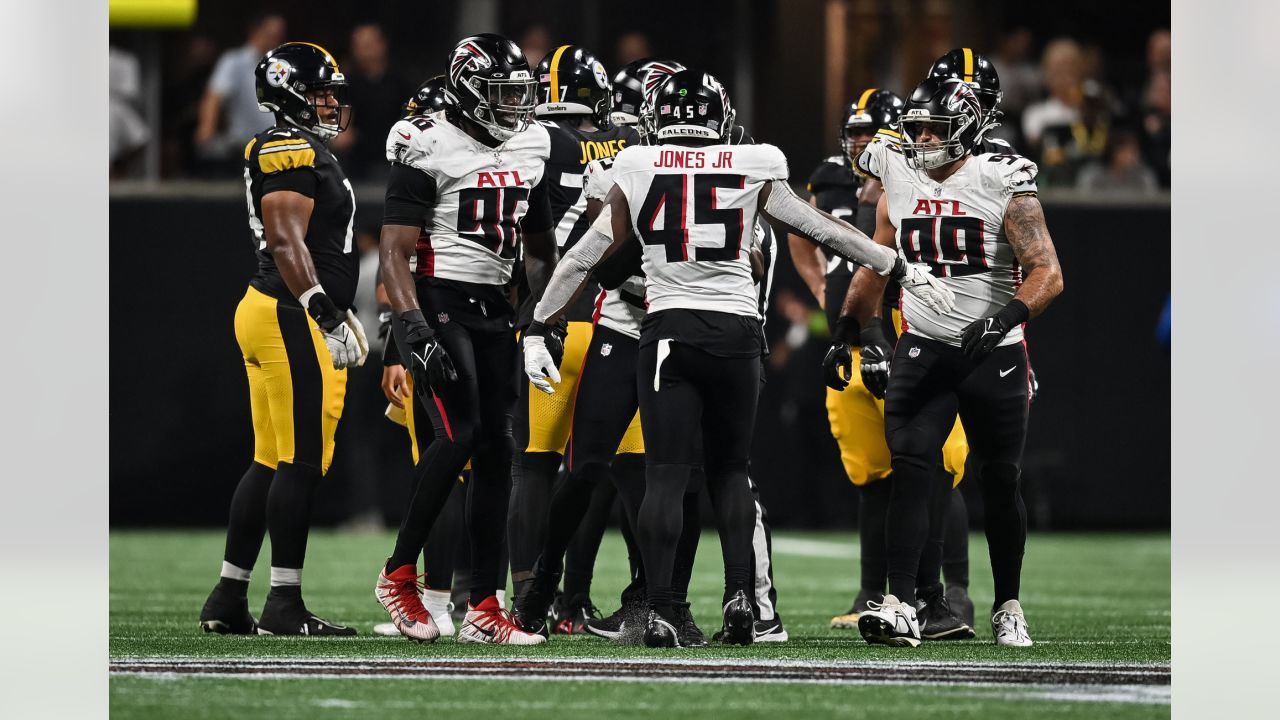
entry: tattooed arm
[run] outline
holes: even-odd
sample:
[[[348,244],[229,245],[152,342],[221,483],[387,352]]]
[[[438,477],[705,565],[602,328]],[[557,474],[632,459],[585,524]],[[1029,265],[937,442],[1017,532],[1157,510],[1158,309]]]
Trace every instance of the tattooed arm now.
[[[1023,281],[1015,296],[1015,300],[1021,301],[1027,308],[1032,318],[1040,315],[1063,289],[1063,278],[1053,242],[1047,229],[1041,204],[1033,194],[1013,197],[1006,209],[1004,227],[1007,238],[1023,271]]]

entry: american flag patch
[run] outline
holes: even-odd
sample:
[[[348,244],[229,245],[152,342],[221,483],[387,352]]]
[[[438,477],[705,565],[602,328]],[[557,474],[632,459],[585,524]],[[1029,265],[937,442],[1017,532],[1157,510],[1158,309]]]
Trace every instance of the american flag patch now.
[[[664,105],[659,108],[659,112],[662,114],[667,114],[671,112],[671,107],[668,103],[668,105]]]

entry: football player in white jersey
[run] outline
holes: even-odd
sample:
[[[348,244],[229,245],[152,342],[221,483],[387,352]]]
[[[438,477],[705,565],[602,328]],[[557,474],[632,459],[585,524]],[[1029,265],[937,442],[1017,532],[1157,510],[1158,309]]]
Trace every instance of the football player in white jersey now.
[[[519,46],[500,35],[482,34],[463,39],[450,54],[446,90],[450,107],[411,137],[393,164],[388,184],[381,238],[381,270],[395,318],[392,330],[435,428],[435,439],[423,452],[416,469],[416,488],[392,553],[378,577],[375,594],[403,635],[421,641],[433,641],[440,632],[421,602],[416,563],[422,547],[462,468],[472,460],[467,515],[472,564],[471,598],[457,639],[461,642],[525,645],[542,643],[546,638],[520,630],[497,599],[514,446],[510,424],[518,391],[518,359],[513,327],[515,314],[505,291],[522,250],[531,290],[539,297],[557,257],[543,179],[550,143],[546,129],[532,120],[537,83]],[[425,249],[418,244],[424,227],[429,235]],[[416,280],[409,261],[416,255]]]
[[[1062,289],[1062,275],[1036,192],[1036,165],[1028,159],[1013,154],[975,154],[984,124],[984,112],[970,84],[958,79],[934,77],[917,86],[901,115],[901,145],[877,136],[858,158],[859,169],[882,180],[885,193],[878,203],[876,241],[899,248],[909,260],[925,263],[956,296],[956,311],[944,317],[931,312],[907,294],[901,299],[905,331],[895,348],[886,391],[885,422],[894,478],[888,521],[888,593],[882,605],[861,615],[858,627],[867,642],[917,647],[921,637],[915,611],[917,571],[928,532],[931,480],[942,445],[958,414],[964,424],[981,485],[995,589],[992,628],[997,645],[1028,646],[1032,643],[1018,596],[1027,517],[1018,487],[1029,400],[1028,364],[1021,333],[1024,322],[1042,313]],[[884,288],[880,279],[859,270],[851,286],[841,314],[869,320]]]
[[[898,279],[906,291],[941,314],[951,311],[953,299],[935,278],[854,229],[800,200],[787,184],[786,157],[773,145],[728,146],[734,120],[724,88],[712,75],[686,69],[665,80],[654,99],[658,145],[627,148],[614,161],[614,182],[602,213],[555,273],[524,340],[526,372],[535,386],[552,393],[559,374],[545,345],[547,324],[554,322],[601,260],[634,240],[643,244],[647,313],[641,329],[637,382],[647,458],[645,496],[638,515],[637,535],[647,576],[650,611],[643,642],[652,648],[677,645],[672,592],[673,560],[682,525],[681,503],[693,464],[702,461],[717,517],[725,563],[724,640],[736,644],[750,644],[754,638],[754,619],[750,600],[752,540],[755,513],[747,477],[748,454],[756,410],[763,336],[749,250],[755,233],[747,234],[760,210],[789,228],[834,248],[839,255]],[[703,457],[697,457],[696,444],[701,429]]]

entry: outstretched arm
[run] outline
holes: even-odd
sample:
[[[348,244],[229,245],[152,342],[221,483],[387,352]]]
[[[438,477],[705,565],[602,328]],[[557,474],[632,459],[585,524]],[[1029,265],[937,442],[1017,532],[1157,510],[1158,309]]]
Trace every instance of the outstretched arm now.
[[[839,255],[860,265],[870,268],[879,275],[888,275],[898,269],[899,258],[893,251],[877,245],[865,234],[848,224],[822,211],[800,199],[785,180],[775,180],[761,189],[761,208],[766,215],[784,225],[790,232],[809,238],[831,249]]]
[[[603,260],[619,250],[627,242],[633,240],[630,225],[630,210],[625,196],[616,186],[610,192],[602,209],[591,227],[558,262],[542,296],[534,310],[534,322],[527,333],[534,334],[544,326],[554,323],[586,284],[593,268]]]

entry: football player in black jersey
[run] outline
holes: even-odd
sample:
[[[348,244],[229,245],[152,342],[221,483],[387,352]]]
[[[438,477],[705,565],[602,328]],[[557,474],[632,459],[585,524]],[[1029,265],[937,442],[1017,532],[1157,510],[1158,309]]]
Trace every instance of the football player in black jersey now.
[[[244,151],[249,223],[259,267],[236,311],[235,330],[248,377],[255,442],[254,459],[233,495],[221,578],[201,611],[200,622],[204,630],[222,633],[324,636],[357,634],[355,630],[320,619],[306,608],[300,591],[313,491],[330,466],[334,447],[334,433],[343,408],[347,367],[363,364],[369,350],[362,329],[350,307],[356,288],[359,267],[351,233],[356,201],[349,182],[326,143],[345,129],[350,109],[339,100],[346,81],[332,55],[316,44],[288,42],[267,53],[254,71],[259,106],[275,113],[276,125],[250,139]],[[258,621],[249,614],[245,593],[266,531],[272,540],[271,588]]]
[[[536,391],[525,381],[515,423],[518,453],[513,468],[508,530],[512,577],[517,600],[527,591],[539,555],[545,552],[544,562],[557,579],[564,570],[564,594],[553,608],[552,632],[582,632],[587,619],[598,616],[589,595],[596,554],[616,493],[606,464],[600,473],[570,473],[551,493],[563,459],[572,472],[575,458],[567,451],[574,413],[577,379],[593,334],[594,303],[600,288],[591,286],[566,313],[567,335],[560,364],[567,391],[551,395]],[[587,48],[565,44],[549,52],[535,71],[540,86],[535,116],[549,132],[552,146],[545,179],[558,250],[564,254],[589,227],[583,183],[588,162],[611,157],[640,139],[634,128],[610,125],[611,82],[604,66]],[[531,320],[534,298],[525,296],[516,328],[523,330]]]
[[[392,163],[380,242],[382,272],[393,313],[393,334],[434,425],[435,435],[416,467],[416,488],[392,552],[378,576],[374,593],[402,635],[425,642],[437,639],[440,631],[421,601],[416,564],[424,544],[464,465],[472,461],[467,513],[472,565],[470,598],[458,638],[460,642],[521,645],[540,644],[545,638],[519,629],[497,599],[514,449],[511,421],[518,395],[518,347],[514,336],[515,311],[506,295],[517,259],[523,255],[527,280],[535,298],[541,295],[557,258],[544,176],[551,143],[546,128],[533,121],[537,82],[520,48],[504,36],[486,33],[465,38],[449,53],[445,111],[428,117],[416,133],[405,130],[403,145],[388,145]]]

